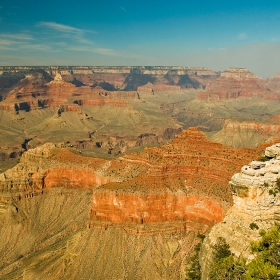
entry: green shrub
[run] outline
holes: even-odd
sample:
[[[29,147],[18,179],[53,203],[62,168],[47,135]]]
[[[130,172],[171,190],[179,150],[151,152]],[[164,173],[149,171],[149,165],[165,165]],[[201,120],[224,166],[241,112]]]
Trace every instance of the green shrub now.
[[[200,242],[195,246],[193,255],[190,259],[190,265],[188,270],[187,271],[186,275],[186,279],[193,280],[200,280],[201,278],[201,267],[199,261],[199,254],[203,240],[205,239],[205,235],[200,233],[198,233],[197,236],[200,240]]]
[[[193,256],[191,257],[190,262],[190,266],[186,274],[186,279],[193,280],[200,280],[201,278],[201,267],[199,261],[199,253],[201,248],[201,244],[203,243],[200,242],[195,246],[194,251],[195,251]]]
[[[251,251],[256,257],[249,263],[243,258],[238,259],[233,254],[229,255],[229,247],[224,240],[219,240],[214,247],[219,248],[219,250],[214,250],[214,257],[210,272],[209,277],[214,280],[234,279],[245,280],[254,279],[258,280],[263,279],[269,279],[274,280],[278,279],[278,273],[280,270],[280,230],[278,226],[275,226],[268,231],[260,230],[261,240],[251,243]],[[218,260],[217,256],[223,257]],[[255,223],[251,223],[253,228]],[[221,254],[216,252],[224,252]]]
[[[214,256],[213,258],[215,262],[217,262],[224,258],[225,258],[231,255],[230,247],[228,243],[227,245],[225,238],[221,237],[218,237],[217,242],[213,247],[214,252]]]
[[[265,156],[266,155],[261,155],[258,159],[258,161],[265,162],[265,161],[269,161],[271,159]]]
[[[279,192],[280,190],[280,176],[278,179],[277,177],[276,184],[276,188]]]
[[[216,280],[233,279],[241,279],[246,272],[246,265],[245,267],[246,260],[243,258],[239,259],[235,258],[234,254],[231,253],[229,244],[227,244],[225,238],[219,237],[216,244],[213,247],[213,262],[210,268],[210,279]]]
[[[255,223],[254,222],[249,225],[250,229],[254,230],[255,229],[259,229],[259,226]]]
[[[276,190],[270,189],[269,191],[269,195],[273,195],[275,197],[278,192],[278,190]]]

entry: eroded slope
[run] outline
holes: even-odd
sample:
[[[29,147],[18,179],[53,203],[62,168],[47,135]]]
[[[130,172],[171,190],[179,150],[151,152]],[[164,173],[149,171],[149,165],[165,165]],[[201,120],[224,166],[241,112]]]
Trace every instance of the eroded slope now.
[[[203,233],[223,218],[232,201],[227,183],[232,173],[236,172],[248,159],[258,157],[261,149],[248,149],[236,150],[208,141],[205,135],[195,127],[183,132],[171,142],[159,148],[146,148],[144,152],[109,161],[81,156],[75,149],[59,148],[52,144],[46,144],[38,148],[27,151],[17,166],[0,175],[1,200],[0,227],[1,235],[5,241],[0,248],[3,257],[0,266],[1,279],[152,279],[179,279],[184,276],[186,260],[197,241],[197,232]]]

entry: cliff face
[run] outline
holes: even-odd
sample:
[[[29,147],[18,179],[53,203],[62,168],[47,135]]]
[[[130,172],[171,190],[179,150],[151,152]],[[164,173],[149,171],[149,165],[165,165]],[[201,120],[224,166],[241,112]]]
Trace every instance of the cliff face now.
[[[197,232],[203,233],[223,218],[227,210],[232,204],[231,194],[227,183],[232,173],[236,172],[248,159],[259,155],[261,148],[236,150],[208,141],[205,135],[195,127],[181,133],[172,142],[157,148],[147,148],[141,153],[122,157],[115,160],[107,160],[85,157],[72,148],[59,148],[52,144],[47,144],[24,153],[18,165],[0,174],[0,225],[0,235],[5,242],[0,243],[0,251],[5,261],[0,262],[0,279],[12,279],[22,277],[29,279],[79,279],[83,278],[112,279],[116,277],[131,279],[143,279],[155,274],[157,279],[179,279],[184,277],[186,263],[189,255],[197,241]]]
[[[204,196],[196,195],[187,195],[183,192],[167,193],[136,193],[114,192],[106,190],[99,190],[94,193],[92,205],[92,220],[101,220],[109,222],[134,222],[139,224],[156,222],[186,221],[189,223],[196,223],[208,227],[220,222],[224,215],[224,210],[221,205],[212,199]]]
[[[277,91],[267,89],[267,85],[246,69],[229,69],[221,74],[212,71],[206,68],[168,67],[2,67],[3,86],[0,78],[0,113],[2,121],[0,128],[2,132],[0,136],[2,146],[20,148],[26,140],[32,139],[29,146],[33,147],[48,142],[58,143],[62,142],[79,147],[96,156],[111,157],[130,151],[132,147],[144,146],[150,144],[160,144],[166,140],[165,133],[169,128],[177,131],[196,125],[206,132],[220,131],[225,120],[234,117],[263,119],[273,115],[278,111],[277,102],[270,101],[258,97],[260,92],[264,92],[267,99],[267,94],[278,95]],[[247,143],[254,143],[254,147],[272,136],[274,129],[261,134],[257,127],[248,128],[242,137],[238,134],[244,127],[231,128],[228,124],[225,130],[216,137],[215,141],[226,144],[232,139],[240,145],[231,144],[235,147],[248,146]],[[239,96],[248,91],[251,103],[244,103],[242,98],[222,98],[222,96]],[[205,95],[205,99],[195,99],[197,89],[203,89],[207,85],[207,90],[200,94]],[[224,93],[218,98],[212,98],[215,94],[215,86]],[[119,140],[111,142],[110,137]],[[246,137],[251,140],[244,143]],[[11,83],[6,82],[10,76]]]
[[[78,87],[88,86],[89,87],[102,87],[103,89],[111,91],[116,90],[137,90],[137,87],[142,86],[150,82],[154,84],[156,90],[171,90],[185,88],[200,88],[204,87],[208,81],[217,76],[217,73],[204,67],[120,67],[46,67],[0,67],[0,72],[3,76],[5,75],[18,76],[18,73],[24,74],[24,73],[32,71],[41,71],[41,69],[52,76],[61,75],[64,81],[72,84]],[[9,86],[15,83],[7,83],[7,79],[2,79],[3,86]]]
[[[160,148],[148,148],[141,154],[128,156],[111,161],[87,158],[73,153],[65,149],[60,150],[52,144],[46,144],[39,148],[30,150],[23,155],[20,164],[0,175],[1,187],[3,194],[2,199],[6,198],[19,199],[25,196],[39,193],[46,188],[61,186],[68,188],[86,188],[95,189],[93,197],[92,211],[94,220],[114,221],[131,221],[146,222],[180,220],[196,219],[203,214],[193,214],[198,212],[209,213],[209,219],[206,215],[203,219],[208,219],[208,224],[213,224],[221,219],[225,210],[231,205],[231,198],[227,183],[230,177],[244,162],[249,156],[258,156],[260,150],[243,149],[242,152],[228,148],[208,141],[205,135],[195,128],[181,133],[176,139]],[[189,208],[184,208],[185,204],[193,205]],[[171,209],[175,210],[173,214],[169,214]],[[222,174],[220,169],[226,166]],[[119,214],[117,209],[121,209]]]
[[[211,140],[225,145],[238,148],[241,147],[255,147],[266,141],[268,142],[272,140],[280,137],[280,129],[279,114],[267,120],[258,122],[254,121],[240,121],[226,120],[222,130],[212,136]]]
[[[96,87],[92,88],[88,86],[82,86],[78,87],[74,84],[64,81],[59,72],[57,72],[53,78],[46,72],[42,70],[36,70],[29,73],[9,90],[5,96],[3,101],[0,105],[0,109],[8,111],[15,111],[17,112],[22,110],[26,111],[35,110],[51,107],[58,108],[62,105],[65,107],[74,106],[73,103],[77,104],[80,106],[102,106],[106,104],[116,104],[122,106],[126,106],[127,104],[126,99],[133,99],[138,97],[136,92],[126,91],[107,91],[100,87]]]
[[[266,83],[258,78],[255,74],[249,72],[248,69],[242,68],[230,68],[223,72],[222,72],[220,77],[210,82],[206,87],[205,92],[201,92],[196,95],[198,99],[212,100],[223,99],[233,99],[242,97],[245,98],[262,98],[272,100],[272,99],[279,100],[280,96],[274,89],[276,88],[269,88]]]
[[[203,244],[201,255],[201,262],[203,275],[202,279],[208,279],[207,274],[211,262],[212,246],[215,244],[218,237],[224,237],[230,246],[230,249],[237,257],[242,256],[250,260],[255,257],[250,252],[250,241],[260,239],[259,231],[250,228],[250,224],[255,223],[261,229],[267,230],[277,223],[278,226],[280,219],[280,198],[279,193],[280,171],[280,144],[277,144],[265,149],[265,155],[271,160],[264,162],[253,161],[249,164],[242,167],[241,172],[234,175],[231,179],[230,184],[233,194],[233,206],[230,208],[222,222],[214,226],[205,240]]]
[[[0,175],[0,183],[3,194],[2,199],[19,199],[23,197],[41,193],[44,189],[58,186],[68,188],[84,188],[95,189],[93,196],[92,209],[92,219],[116,222],[124,222],[128,221],[141,223],[150,222],[160,222],[177,220],[196,221],[202,221],[208,225],[212,225],[221,220],[225,211],[231,204],[231,197],[227,184],[231,174],[235,172],[244,162],[248,158],[253,155],[258,156],[260,150],[253,150],[245,149],[241,152],[208,141],[205,135],[195,128],[193,128],[180,134],[174,141],[159,148],[148,148],[141,154],[128,156],[111,161],[87,158],[74,154],[66,149],[59,151],[53,144],[46,144],[39,148],[30,150],[23,155],[20,164]]]
[[[244,158],[248,157],[250,152],[255,153],[255,158],[260,151],[243,149],[242,152],[221,146],[207,140],[206,136],[196,129],[192,128],[180,134],[170,143],[162,146],[160,150],[156,148],[146,150],[137,156],[127,156],[120,159],[122,162],[137,163],[147,167],[146,175],[141,175],[121,183],[111,183],[97,188],[93,194],[92,219],[117,222],[124,221],[135,221],[139,223],[162,221],[181,220],[201,222],[205,224],[212,225],[221,219],[231,203],[231,197],[229,189],[225,187],[230,176],[238,169]]]
[[[268,87],[273,89],[274,90],[278,93],[280,92],[279,87],[280,89],[280,73],[278,73],[274,75],[268,79],[266,81]]]

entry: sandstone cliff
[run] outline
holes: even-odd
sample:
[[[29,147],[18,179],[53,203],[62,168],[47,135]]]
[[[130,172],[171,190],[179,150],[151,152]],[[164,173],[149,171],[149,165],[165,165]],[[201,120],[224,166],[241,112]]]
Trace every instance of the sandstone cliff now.
[[[238,257],[244,257],[249,260],[255,257],[250,251],[250,242],[260,238],[259,231],[249,226],[254,223],[261,229],[267,230],[276,224],[279,225],[280,217],[280,199],[279,192],[280,170],[280,144],[277,144],[265,149],[265,156],[271,160],[264,162],[253,161],[248,165],[243,166],[240,173],[235,174],[231,179],[230,184],[233,194],[233,206],[230,208],[222,222],[214,226],[205,240],[202,247],[201,255],[202,279],[208,279],[209,266],[211,262],[212,246],[215,244],[218,237],[224,237],[229,245],[232,252]]]
[[[212,100],[219,99],[233,99],[242,97],[245,98],[257,98],[272,99],[279,100],[280,96],[275,90],[274,92],[275,87],[271,88],[267,87],[265,83],[261,80],[254,74],[248,71],[248,69],[242,68],[230,68],[225,71],[221,73],[220,77],[210,82],[206,87],[205,91],[197,94],[198,99]]]
[[[211,138],[211,140],[225,145],[238,148],[241,147],[255,147],[259,145],[264,142],[269,142],[275,138],[276,139],[280,137],[280,123],[279,121],[280,115],[275,115],[275,116],[265,121],[246,121],[230,120],[226,120],[222,129],[222,130],[214,134]]]
[[[270,87],[246,69],[230,69],[220,74],[206,68],[176,67],[80,67],[0,67],[4,71],[0,78],[0,111],[2,122],[0,126],[1,133],[0,138],[3,148],[19,145],[15,149],[19,149],[26,139],[32,139],[33,147],[48,142],[69,142],[73,145],[82,147],[99,156],[101,152],[103,157],[114,156],[125,153],[133,147],[162,143],[166,140],[165,131],[171,128],[177,130],[193,126],[197,126],[204,131],[211,133],[221,129],[225,120],[233,117],[262,120],[278,113],[279,101],[260,99],[258,93],[262,91],[266,92],[265,97],[277,95],[277,91],[266,89]],[[256,126],[251,126],[250,131],[246,130],[244,137],[239,135],[243,127],[224,130],[211,139],[226,144],[232,139],[240,144],[231,146],[238,147],[246,146],[248,142],[257,145],[271,137],[270,133],[260,133]],[[244,103],[242,98],[230,98],[243,92],[249,92],[250,103]],[[226,92],[217,98],[212,98],[216,93],[211,91],[211,86]],[[203,89],[207,84],[206,91],[201,93],[206,97],[195,99],[198,88]],[[110,137],[120,139],[116,145],[110,146]],[[94,150],[95,144],[103,142],[100,150]],[[243,142],[246,137],[250,137],[247,143]],[[206,96],[209,88],[210,98]],[[8,141],[5,135],[10,135]],[[74,134],[73,129],[79,132]]]
[[[171,142],[158,148],[146,148],[144,152],[112,160],[107,160],[85,157],[73,148],[60,148],[52,144],[47,144],[35,149],[29,149],[22,157],[18,165],[0,174],[0,235],[5,242],[0,243],[0,251],[3,257],[0,263],[0,279],[15,279],[19,278],[32,279],[91,279],[114,279],[115,275],[120,279],[142,279],[155,275],[156,279],[179,279],[184,277],[186,263],[189,255],[197,241],[197,232],[204,232],[223,219],[225,213],[232,203],[230,190],[227,183],[232,173],[236,172],[248,159],[258,157],[261,148],[236,150],[208,141],[205,135],[195,127],[183,132]]]
[[[137,87],[142,86],[149,82],[154,83],[157,90],[171,90],[182,87],[195,88],[204,88],[207,83],[218,75],[217,73],[205,67],[156,67],[140,66],[130,67],[128,66],[120,67],[53,67],[41,66],[43,67],[0,67],[0,73],[4,76],[10,75],[11,77],[18,76],[18,73],[24,74],[33,71],[40,71],[42,70],[54,77],[58,74],[62,76],[63,80],[72,84],[78,87],[86,86],[95,87],[99,86],[106,90],[137,90]],[[14,84],[7,81],[7,77],[2,79],[3,85],[9,86]],[[1,78],[0,80],[0,90],[1,88]]]

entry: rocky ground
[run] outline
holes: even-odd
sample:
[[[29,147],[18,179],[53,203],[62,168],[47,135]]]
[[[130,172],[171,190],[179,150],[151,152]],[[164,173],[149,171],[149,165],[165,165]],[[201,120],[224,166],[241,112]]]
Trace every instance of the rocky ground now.
[[[230,246],[230,250],[238,257],[243,257],[251,261],[254,257],[250,249],[250,243],[261,238],[259,230],[269,230],[273,225],[279,225],[280,204],[279,197],[280,173],[280,143],[266,148],[265,155],[269,160],[264,162],[254,161],[242,167],[241,172],[234,175],[229,182],[233,193],[233,206],[230,208],[222,222],[214,226],[205,240],[201,251],[202,279],[208,279],[209,266],[212,260],[213,247],[218,237],[224,237]],[[250,225],[255,224],[258,230]]]

